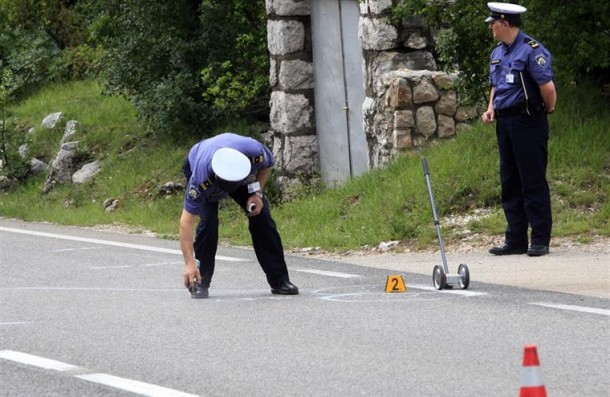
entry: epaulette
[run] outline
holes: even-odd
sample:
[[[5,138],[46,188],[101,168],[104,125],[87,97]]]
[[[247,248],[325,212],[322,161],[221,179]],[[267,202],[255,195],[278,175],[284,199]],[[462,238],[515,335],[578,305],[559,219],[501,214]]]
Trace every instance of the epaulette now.
[[[534,40],[527,38],[525,40],[531,47],[535,49],[536,48],[539,46],[539,43]]]

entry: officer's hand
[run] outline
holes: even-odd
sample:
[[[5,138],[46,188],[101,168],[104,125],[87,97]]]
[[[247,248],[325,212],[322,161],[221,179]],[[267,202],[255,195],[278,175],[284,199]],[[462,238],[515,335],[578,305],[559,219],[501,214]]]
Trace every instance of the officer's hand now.
[[[192,288],[197,281],[201,281],[201,277],[199,269],[196,266],[194,261],[185,264],[183,275],[183,281],[186,288],[188,289]]]
[[[487,110],[487,111],[483,113],[482,118],[483,123],[485,124],[489,124],[493,122],[495,118],[495,115],[493,110]]]
[[[248,210],[247,216],[250,217],[258,215],[262,210],[264,204],[262,198],[257,195],[254,195],[250,196],[247,202],[246,207]]]

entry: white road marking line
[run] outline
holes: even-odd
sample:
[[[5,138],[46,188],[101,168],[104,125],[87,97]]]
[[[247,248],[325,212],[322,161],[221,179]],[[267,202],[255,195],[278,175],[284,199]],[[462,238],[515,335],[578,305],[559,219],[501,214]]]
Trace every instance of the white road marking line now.
[[[0,326],[5,325],[19,325],[30,324],[31,322],[22,321],[19,321],[15,322],[0,322]]]
[[[95,250],[100,248],[98,247],[84,247],[80,248],[69,248],[53,250],[50,252],[63,252],[72,251],[91,250]]]
[[[358,278],[362,277],[362,276],[354,274],[343,273],[339,272],[329,271],[310,269],[295,268],[291,268],[291,270],[299,272],[315,274],[333,277],[342,278]]]
[[[175,262],[169,262],[153,263],[141,265],[139,266],[150,267],[162,266],[171,265],[183,265],[183,262],[179,262],[173,261]]]
[[[610,310],[589,307],[570,305],[560,304],[556,304],[544,302],[532,302],[528,304],[535,305],[545,307],[558,309],[563,310],[577,311],[580,312],[610,316]]]
[[[90,267],[90,269],[97,270],[109,269],[124,268],[130,268],[133,266],[125,265],[119,265],[115,266],[94,266]]]
[[[128,268],[137,267],[156,267],[160,266],[177,265],[184,264],[181,262],[162,262],[160,263],[156,263],[144,264],[135,266],[127,265],[105,266],[92,266],[89,268],[95,270],[114,269]]]
[[[142,292],[146,291],[165,292],[185,291],[185,288],[125,288],[83,287],[11,287],[9,288],[3,288],[2,291],[13,290],[40,290],[49,291],[53,290],[60,291],[100,291],[119,292],[123,291],[128,292]]]
[[[118,389],[123,390],[144,396],[153,397],[199,397],[195,395],[164,387],[138,381],[100,373],[92,373],[94,374],[79,375],[75,377],[84,380],[109,386]]]
[[[461,295],[472,297],[470,296],[482,296],[488,294],[485,292],[480,292],[458,289],[444,289],[440,291],[437,291],[434,287],[425,285],[411,284],[406,283],[407,288],[412,288],[421,290],[432,291],[436,291],[442,293],[445,293]]]
[[[78,369],[78,367],[70,364],[37,356],[15,351],[5,350],[0,352],[0,359],[8,360],[16,362],[41,368],[54,370],[64,372]]]
[[[66,240],[90,243],[113,246],[125,248],[144,250],[148,251],[182,255],[181,250],[149,246],[105,240],[79,237],[55,234],[43,232],[34,231],[3,227],[0,227],[0,231],[44,237]],[[246,262],[249,260],[246,259],[231,257],[217,255],[215,259],[230,262]]]
[[[0,352],[0,359],[3,359],[45,369],[54,370],[62,372],[72,371],[76,373],[72,377],[87,381],[100,384],[144,396],[151,397],[201,397],[196,395],[152,384],[102,373],[96,373],[82,374],[82,372],[88,372],[87,369],[70,364],[37,356],[15,351],[5,350]]]

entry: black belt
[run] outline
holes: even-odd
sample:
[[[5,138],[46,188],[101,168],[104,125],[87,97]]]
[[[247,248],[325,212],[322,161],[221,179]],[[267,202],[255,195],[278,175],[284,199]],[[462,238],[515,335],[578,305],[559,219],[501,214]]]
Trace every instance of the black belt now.
[[[525,113],[526,107],[525,102],[521,102],[521,103],[506,108],[500,109],[495,109],[495,117],[497,118],[501,118],[514,116],[519,115]]]

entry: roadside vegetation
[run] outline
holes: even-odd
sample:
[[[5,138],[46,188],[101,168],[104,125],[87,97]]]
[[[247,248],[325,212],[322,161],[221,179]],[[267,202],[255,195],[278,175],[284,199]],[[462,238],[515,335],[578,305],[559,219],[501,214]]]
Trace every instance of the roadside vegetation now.
[[[180,165],[192,143],[225,130],[257,137],[269,120],[268,58],[265,2],[246,0],[73,0],[0,0],[0,181],[11,182],[0,188],[0,216],[81,226],[121,225],[134,232],[149,230],[171,239],[176,237],[183,192],[167,192],[162,188],[167,182],[184,183]],[[499,204],[498,158],[493,127],[475,123],[469,131],[452,139],[439,141],[397,157],[386,168],[373,170],[333,190],[307,184],[294,200],[282,203],[271,180],[266,192],[287,249],[311,247],[340,251],[377,246],[380,242],[397,241],[413,249],[434,247],[436,238],[420,156],[426,156],[446,241],[501,237],[505,223]],[[555,237],[568,237],[585,243],[595,235],[610,236],[610,121],[609,107],[610,34],[609,3],[595,1],[523,0],[529,11],[524,28],[552,50],[560,96],[556,112],[550,117],[551,129],[548,178],[552,194]],[[439,32],[435,49],[440,66],[452,70],[459,65],[462,100],[473,104],[486,101],[486,60],[493,43],[482,17],[487,11],[485,4],[464,0],[400,0],[391,16],[397,22],[415,15],[423,16]],[[90,183],[58,185],[45,194],[41,193],[47,176],[31,177],[26,159],[18,151],[26,143],[31,156],[49,163],[57,153],[66,120],[77,120],[83,156],[102,161],[102,170]],[[245,216],[228,200],[221,212],[221,238],[226,244],[250,245]],[[64,112],[64,122],[51,131],[39,127],[44,117],[53,112]],[[103,204],[108,199],[119,200],[117,210],[106,213]]]
[[[475,123],[470,130],[454,139],[437,142],[424,149],[398,157],[386,168],[374,170],[332,190],[309,188],[301,192],[300,197],[288,202],[278,202],[271,185],[269,196],[273,201],[273,212],[287,249],[317,247],[338,252],[376,246],[381,242],[398,241],[412,249],[434,248],[436,237],[426,185],[419,156],[425,156],[429,162],[433,188],[445,239],[449,242],[469,238],[502,235],[505,223],[499,203],[498,158],[493,127]],[[92,80],[50,87],[10,110],[24,127],[37,127],[47,114],[54,111],[65,111],[66,118],[80,121],[87,146],[102,158],[105,167],[91,182],[81,185],[60,185],[47,194],[40,193],[46,176],[29,180],[11,191],[0,194],[0,216],[81,226],[122,225],[133,232],[152,231],[167,238],[176,238],[183,194],[165,195],[160,188],[169,181],[182,183],[181,162],[195,138],[181,143],[155,138],[139,122],[130,103],[119,97],[103,95],[100,85]],[[595,235],[610,236],[610,114],[598,110],[610,107],[610,99],[596,94],[594,87],[567,87],[562,92],[557,110],[551,117],[549,172],[555,222],[554,237],[569,237],[584,243]],[[224,244],[250,245],[246,216],[229,200],[223,202],[221,236]],[[55,130],[38,129],[31,137],[32,150],[42,154],[48,162],[58,149],[63,129],[62,125]],[[119,207],[115,212],[105,213],[102,203],[109,198],[119,199]],[[451,225],[448,218],[478,214],[460,225]],[[247,133],[247,126],[234,125],[219,129]]]

